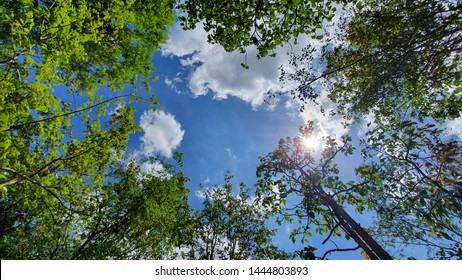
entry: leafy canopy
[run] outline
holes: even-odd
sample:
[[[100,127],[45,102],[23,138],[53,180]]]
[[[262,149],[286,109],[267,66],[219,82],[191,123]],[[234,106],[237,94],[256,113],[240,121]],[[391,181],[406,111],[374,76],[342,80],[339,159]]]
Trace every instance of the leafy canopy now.
[[[227,51],[237,50],[245,54],[247,47],[254,45],[257,49],[259,58],[269,55],[274,56],[277,47],[294,40],[296,44],[299,35],[320,33],[324,21],[330,21],[333,17],[336,10],[336,5],[343,4],[350,1],[326,1],[277,0],[265,1],[261,0],[241,1],[237,0],[222,2],[210,0],[187,0],[177,6],[186,14],[179,18],[184,29],[195,29],[198,23],[203,23],[204,30],[208,32],[208,42],[220,44]]]
[[[372,113],[376,118],[400,113],[409,109],[413,117],[422,119],[428,117],[438,120],[460,117],[461,107],[461,58],[459,54],[461,47],[461,21],[460,12],[462,7],[460,1],[438,1],[434,0],[406,1],[388,0],[386,1],[364,1],[348,10],[350,15],[344,18],[333,44],[327,44],[321,50],[320,60],[326,64],[321,66],[313,61],[316,55],[316,48],[307,47],[302,54],[295,54],[292,59],[293,72],[283,72],[283,79],[299,84],[292,94],[305,102],[316,101],[320,93],[317,87],[321,84],[328,93],[329,98],[338,105],[340,113],[347,117],[360,117],[364,114]]]
[[[324,140],[324,147],[319,159],[316,159],[315,151],[304,145],[304,138],[311,137],[314,129],[313,121],[306,126],[300,129],[300,137],[281,139],[277,150],[260,159],[261,163],[257,171],[257,175],[260,179],[257,185],[257,192],[264,200],[266,204],[280,211],[282,218],[278,220],[280,226],[283,221],[299,225],[291,233],[290,238],[294,243],[299,239],[302,243],[309,242],[313,234],[325,235],[323,245],[328,241],[332,241],[336,248],[326,250],[323,255],[316,258],[324,259],[331,253],[337,251],[353,251],[361,248],[372,259],[391,259],[391,257],[364,228],[356,222],[346,210],[348,206],[358,204],[364,205],[362,198],[351,196],[352,189],[363,189],[363,186],[352,181],[344,182],[340,179],[340,170],[336,160],[342,154],[346,156],[354,153],[348,137],[343,137],[341,142],[327,136]],[[358,246],[349,248],[338,248],[332,240],[342,237],[348,239],[352,238]],[[305,253],[313,252],[317,248],[307,246],[308,252],[300,252],[301,257]],[[358,213],[363,213],[365,209],[357,206]]]
[[[378,214],[379,226],[374,229],[382,241],[392,246],[401,243],[429,247],[429,257],[448,258],[460,258],[460,223],[461,211],[460,188],[460,140],[449,137],[441,128],[445,121],[461,117],[461,61],[459,53],[461,48],[461,1],[400,1],[396,0],[380,1],[362,1],[349,9],[350,15],[344,19],[335,42],[326,44],[319,50],[309,45],[302,54],[294,54],[291,61],[293,71],[283,70],[282,80],[299,83],[290,94],[304,102],[317,101],[321,94],[325,94],[339,107],[333,114],[340,114],[347,120],[361,121],[368,115],[371,120],[367,124],[368,133],[362,141],[364,162],[356,171],[362,188],[352,188],[349,192],[357,209],[372,209]]]
[[[131,162],[123,158],[130,135],[141,130],[134,122],[135,109],[129,103],[142,100],[135,94],[141,83],[147,87],[154,69],[151,63],[152,55],[167,39],[166,30],[174,22],[173,1],[144,1],[26,0],[2,1],[0,5],[0,152],[0,184],[2,188],[0,203],[2,211],[0,249],[2,258],[28,259],[69,258],[99,259],[108,258],[160,258],[166,256],[174,245],[179,242],[183,212],[188,213],[184,175],[163,164],[166,174],[158,177],[142,172],[142,163],[138,161]],[[113,91],[120,91],[126,89],[133,92],[115,95]]]
[[[225,184],[219,186],[215,186],[213,189],[199,188],[204,197],[203,208],[194,214],[195,228],[195,235],[182,257],[190,259],[206,259],[210,260],[217,259],[239,260],[254,259],[286,259],[291,258],[291,255],[279,249],[272,243],[272,239],[275,235],[275,230],[267,227],[265,223],[272,213],[262,205],[260,200],[252,198],[250,194],[251,189],[247,187],[244,183],[241,183],[237,192],[234,191],[231,181],[233,177],[229,170],[224,177]]]

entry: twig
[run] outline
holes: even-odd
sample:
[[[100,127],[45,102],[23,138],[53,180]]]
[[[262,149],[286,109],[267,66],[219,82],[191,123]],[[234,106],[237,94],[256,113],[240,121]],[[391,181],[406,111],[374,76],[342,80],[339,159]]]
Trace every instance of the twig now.
[[[340,226],[340,223],[337,223],[331,230],[329,234],[326,239],[322,242],[323,245],[328,241],[338,226]]]
[[[359,244],[358,246],[357,246],[353,248],[345,248],[343,249],[339,248],[333,249],[326,251],[321,259],[322,260],[324,260],[328,254],[329,254],[333,252],[341,252],[350,251],[354,251],[360,248]]]

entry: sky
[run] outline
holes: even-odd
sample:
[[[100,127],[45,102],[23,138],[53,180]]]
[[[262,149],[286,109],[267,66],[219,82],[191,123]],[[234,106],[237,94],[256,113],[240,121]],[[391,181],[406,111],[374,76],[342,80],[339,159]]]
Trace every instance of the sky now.
[[[223,175],[229,169],[235,177],[235,187],[242,181],[251,187],[256,181],[256,169],[259,164],[259,158],[276,149],[280,138],[298,135],[298,128],[308,120],[314,120],[316,124],[316,131],[321,135],[339,136],[346,133],[359,134],[363,131],[361,126],[354,127],[349,131],[343,127],[341,117],[323,116],[318,107],[310,106],[301,114],[297,101],[284,97],[273,99],[269,104],[265,102],[267,93],[286,89],[291,86],[279,83],[280,66],[288,67],[288,52],[297,52],[310,41],[309,37],[301,38],[298,45],[288,45],[278,49],[276,58],[264,58],[257,61],[255,48],[249,48],[246,56],[237,52],[228,54],[220,46],[207,43],[205,31],[199,26],[194,31],[183,31],[177,22],[169,31],[169,39],[160,52],[156,52],[153,61],[158,80],[151,84],[152,92],[160,102],[155,113],[144,103],[139,104],[135,118],[142,131],[132,137],[129,144],[131,153],[149,155],[158,153],[170,159],[175,151],[184,154],[184,165],[181,170],[190,178],[188,186],[191,190],[190,201],[191,207],[200,207],[202,201],[197,191],[199,183],[209,188],[215,185],[223,183]],[[300,244],[292,244],[288,236],[293,226],[282,224],[273,243],[284,249],[291,251],[302,249]],[[361,159],[357,156],[339,160],[340,167],[348,174]],[[334,259],[362,259],[361,253],[359,251],[352,253],[334,253],[330,257]],[[462,119],[458,119],[448,124],[448,128],[452,133],[462,135]],[[370,223],[370,215],[360,216],[350,212],[362,225]],[[154,172],[160,168],[154,164],[145,164],[144,168]],[[321,99],[322,106],[333,109],[327,100]],[[354,247],[351,242],[340,241],[338,245]],[[314,238],[312,246],[316,246],[322,239]],[[243,62],[250,66],[249,71],[240,66]]]

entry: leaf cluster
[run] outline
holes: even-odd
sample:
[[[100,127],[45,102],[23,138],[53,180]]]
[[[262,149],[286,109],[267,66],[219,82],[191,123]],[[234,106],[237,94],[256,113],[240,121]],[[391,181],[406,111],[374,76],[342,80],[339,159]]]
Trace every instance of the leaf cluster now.
[[[265,1],[260,0],[244,1],[235,0],[224,3],[208,0],[188,0],[178,6],[186,15],[179,18],[184,29],[193,29],[202,21],[204,29],[208,32],[208,42],[220,44],[227,51],[237,50],[244,54],[247,47],[252,46],[256,47],[258,51],[257,58],[268,56],[276,56],[275,49],[288,42],[297,42],[297,38],[303,34],[318,34],[313,37],[322,37],[323,22],[332,20],[338,5],[344,4],[351,1],[326,1],[277,0]]]

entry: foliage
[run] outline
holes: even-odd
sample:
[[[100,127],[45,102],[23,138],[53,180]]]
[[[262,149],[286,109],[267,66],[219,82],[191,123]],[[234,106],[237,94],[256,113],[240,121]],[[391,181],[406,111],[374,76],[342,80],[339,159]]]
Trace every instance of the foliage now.
[[[431,117],[437,119],[442,119],[459,117],[462,106],[462,101],[458,93],[461,89],[461,59],[458,54],[462,46],[461,35],[462,18],[460,14],[462,7],[461,2],[425,0],[421,1],[383,1],[379,4],[375,1],[371,1],[371,8],[362,10],[349,24],[345,35],[351,49],[338,48],[327,59],[329,65],[326,71],[330,71],[350,65],[355,65],[345,69],[340,78],[335,80],[332,99],[341,104],[352,104],[352,111],[363,112],[372,107],[377,110],[376,115],[394,113],[406,106],[410,106],[416,117]]]
[[[0,248],[0,255],[4,259],[159,259],[168,257],[174,246],[178,246],[182,236],[182,231],[187,230],[187,221],[189,213],[187,202],[187,191],[184,186],[185,180],[181,172],[175,172],[172,167],[164,164],[165,169],[162,176],[156,176],[142,172],[139,165],[133,161],[126,162],[116,161],[110,164],[107,176],[112,179],[101,185],[97,185],[88,180],[77,178],[71,181],[62,176],[57,177],[32,179],[20,184],[21,188],[11,188],[0,201],[2,212]]]
[[[141,172],[139,164],[127,162],[123,157],[130,135],[140,130],[134,122],[135,109],[126,103],[142,100],[135,94],[141,83],[147,88],[154,68],[151,63],[152,55],[166,40],[167,27],[174,22],[173,1],[148,1],[24,0],[14,1],[2,1],[0,5],[0,132],[0,174],[2,218],[0,244],[1,257],[25,259],[70,258],[94,259],[105,258],[161,258],[168,254],[171,247],[178,243],[183,213],[187,207],[183,175],[166,166],[169,176],[157,177]],[[130,94],[113,95],[113,92],[129,88],[135,90]]]
[[[293,56],[292,63],[296,70],[292,73],[283,73],[283,79],[299,82],[298,88],[291,93],[304,101],[316,100],[319,95],[318,88],[320,82],[329,93],[329,97],[339,106],[339,112],[348,117],[352,117],[372,112],[376,117],[390,115],[411,108],[415,118],[431,117],[440,120],[459,117],[462,106],[460,97],[461,85],[461,58],[459,54],[461,47],[461,21],[460,12],[462,8],[460,1],[443,1],[431,0],[411,1],[393,0],[379,1],[372,0],[358,3],[349,10],[349,16],[344,19],[334,44],[325,45],[321,50],[320,59],[326,64],[321,67],[313,60],[316,48],[306,48],[304,53]]]
[[[365,145],[364,154],[370,159],[356,170],[363,182],[362,191],[357,193],[371,204],[378,215],[380,223],[376,226],[381,240],[390,244],[399,243],[414,245],[423,245],[430,250],[429,255],[438,258],[462,258],[462,236],[460,232],[462,212],[462,182],[461,177],[462,151],[461,142],[444,136],[442,129],[431,123],[420,125],[416,122],[396,118],[389,124],[380,124],[370,131],[368,141]]]
[[[264,208],[259,200],[252,199],[250,195],[250,189],[243,182],[239,186],[239,190],[235,195],[233,192],[233,185],[231,184],[232,174],[228,171],[224,177],[225,183],[221,186],[216,186],[211,190],[201,187],[200,190],[204,196],[203,208],[195,213],[195,237],[183,257],[191,259],[206,259],[210,260],[217,259],[241,260],[250,259],[286,259],[292,257],[284,251],[278,249],[272,242],[272,238],[275,234],[275,230],[268,229],[265,224],[270,215],[270,211]]]
[[[291,61],[292,70],[283,70],[281,80],[299,83],[291,94],[303,102],[317,101],[320,95],[327,92],[328,96],[337,106],[338,110],[330,113],[341,114],[344,118],[356,121],[364,120],[366,115],[373,120],[367,124],[368,131],[363,141],[365,161],[357,170],[359,186],[348,191],[351,201],[360,212],[370,208],[376,211],[379,221],[375,230],[381,241],[390,245],[398,243],[425,246],[430,250],[429,257],[446,258],[460,258],[460,167],[460,140],[448,138],[441,128],[444,122],[461,116],[461,59],[459,54],[461,47],[461,1],[440,1],[432,0],[410,1],[393,0],[381,1],[372,0],[360,2],[349,10],[349,17],[345,17],[335,40],[319,49],[308,45],[301,54],[293,54]]]
[[[166,39],[166,29],[173,21],[172,3],[168,1],[92,1],[79,0],[45,1],[2,1],[2,23],[0,31],[2,46],[1,50],[2,68],[6,73],[10,73],[20,79],[26,79],[30,73],[21,73],[33,67],[35,83],[64,84],[74,90],[92,95],[97,86],[105,85],[115,89],[120,89],[124,86],[135,83],[138,77],[148,80],[153,69],[151,63],[152,51],[158,49]]]
[[[135,85],[140,78],[147,84],[153,69],[151,62],[152,54],[166,39],[166,28],[174,21],[170,1],[153,3],[142,1],[88,1],[82,0],[40,1],[22,0],[20,1],[2,1],[0,8],[0,89],[2,93],[0,97],[0,160],[9,160],[8,156],[16,157],[23,146],[11,127],[41,119],[48,119],[44,134],[53,134],[53,130],[69,129],[70,125],[69,118],[56,118],[56,116],[70,116],[72,104],[63,101],[65,95],[59,85],[65,86],[69,93],[83,94],[87,96],[89,105],[73,104],[76,110],[92,105],[100,100],[93,98],[98,86],[105,86],[113,90],[120,90],[130,85]],[[99,114],[105,114],[103,109]]]
[[[314,229],[319,234],[328,234],[323,244],[333,237],[353,238],[358,246],[346,249],[340,248],[329,250],[320,258],[324,259],[329,253],[336,251],[356,250],[361,248],[373,259],[391,259],[391,257],[345,210],[346,206],[357,203],[351,199],[358,199],[349,195],[352,189],[362,187],[352,182],[342,182],[339,177],[340,170],[334,160],[339,154],[350,155],[354,150],[349,143],[350,139],[344,136],[339,144],[334,138],[326,137],[324,141],[324,147],[319,161],[315,160],[314,152],[303,145],[303,137],[309,137],[313,132],[313,122],[300,129],[301,137],[281,139],[277,150],[261,158],[261,162],[256,175],[261,178],[257,186],[258,195],[264,198],[267,204],[281,207],[283,220],[292,223],[294,222],[301,225],[291,233],[291,239],[293,243],[299,238],[302,243],[309,241]],[[308,247],[300,253],[309,256],[313,251],[313,247]]]
[[[208,33],[208,42],[221,44],[227,52],[237,50],[245,54],[247,46],[255,46],[258,51],[258,58],[264,57],[268,55],[274,56],[276,48],[292,40],[296,43],[300,34],[317,34],[313,37],[322,37],[321,30],[324,22],[332,19],[336,10],[336,5],[344,4],[351,1],[312,1],[290,0],[277,0],[265,1],[261,0],[243,1],[234,0],[223,2],[208,0],[187,0],[177,6],[187,15],[179,17],[184,29],[194,29],[199,22],[203,22],[204,28]]]

